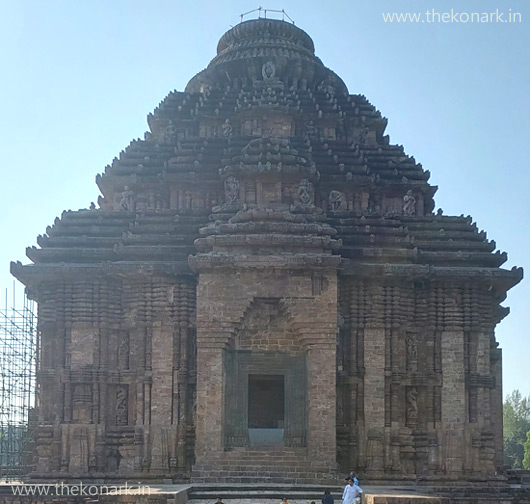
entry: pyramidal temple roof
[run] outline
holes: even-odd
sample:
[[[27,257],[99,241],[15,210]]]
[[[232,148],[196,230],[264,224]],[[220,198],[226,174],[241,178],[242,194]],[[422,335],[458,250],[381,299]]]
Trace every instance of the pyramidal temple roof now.
[[[63,213],[27,253],[34,265],[13,264],[12,272],[28,285],[36,285],[53,275],[138,268],[193,274],[194,265],[187,259],[208,248],[215,236],[248,233],[249,225],[238,224],[246,219],[257,223],[253,226],[270,235],[298,236],[297,246],[278,243],[275,254],[293,254],[307,236],[334,236],[323,249],[337,259],[340,271],[366,275],[402,274],[422,277],[435,274],[485,277],[500,288],[499,297],[522,278],[522,269],[500,270],[506,259],[468,217],[453,217],[433,213],[436,187],[429,184],[430,173],[384,134],[387,121],[363,95],[350,94],[342,80],[316,57],[312,38],[292,24],[277,20],[259,19],[241,23],[220,37],[216,55],[205,69],[191,79],[184,92],[172,91],[148,117],[149,130],[143,139],[136,139],[95,178],[102,194],[96,208]],[[265,216],[256,208],[266,208],[277,214]],[[264,243],[266,239],[246,238],[246,242]]]
[[[303,81],[305,86],[312,87],[324,83],[338,93],[347,95],[347,88],[340,78],[333,72],[325,67],[315,53],[313,41],[304,31],[292,24],[282,21],[266,19],[257,19],[240,23],[221,37],[217,47],[217,55],[210,63],[206,69],[191,79],[186,88],[187,92],[200,91],[214,84],[225,86],[233,86],[236,81],[255,80],[261,77],[265,80],[277,80],[287,84]]]

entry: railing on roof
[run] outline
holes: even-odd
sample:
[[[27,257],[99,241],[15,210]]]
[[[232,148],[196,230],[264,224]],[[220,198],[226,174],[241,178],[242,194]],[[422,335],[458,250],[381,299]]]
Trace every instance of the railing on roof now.
[[[271,9],[265,9],[260,6],[256,9],[254,9],[245,13],[240,14],[240,22],[243,22],[245,17],[249,15],[253,14],[257,12],[258,14],[258,19],[262,18],[267,19],[268,12],[269,13],[281,15],[282,22],[286,20],[286,18],[294,25],[295,23],[293,19],[286,13],[284,9],[279,10]]]

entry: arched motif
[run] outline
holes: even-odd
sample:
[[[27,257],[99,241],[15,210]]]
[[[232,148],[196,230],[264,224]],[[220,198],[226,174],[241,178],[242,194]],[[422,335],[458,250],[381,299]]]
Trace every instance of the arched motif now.
[[[251,350],[270,351],[301,352],[305,350],[305,346],[298,332],[293,326],[293,320],[285,303],[279,298],[254,298],[250,303],[244,313],[234,335],[233,347],[237,350]]]

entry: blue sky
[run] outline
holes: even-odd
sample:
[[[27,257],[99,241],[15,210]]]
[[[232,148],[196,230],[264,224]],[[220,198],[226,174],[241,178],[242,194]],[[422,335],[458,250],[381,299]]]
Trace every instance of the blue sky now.
[[[9,260],[25,260],[24,251],[64,209],[86,208],[99,195],[94,179],[133,138],[142,137],[147,128],[146,117],[172,89],[183,90],[188,80],[213,58],[218,38],[239,20],[239,14],[260,4],[240,1],[116,0],[64,1],[0,0],[0,86],[1,208],[0,287],[10,289]],[[263,7],[284,9],[314,40],[317,55],[343,78],[351,93],[363,93],[389,120],[390,142],[400,144],[432,173],[431,183],[440,186],[435,200],[445,214],[470,215],[510,257],[506,267],[523,266],[530,272],[528,223],[530,214],[529,175],[527,149],[530,137],[528,84],[530,80],[530,4],[527,0],[391,1],[336,1],[320,2],[284,0]],[[504,393],[517,388],[530,395],[530,348],[526,331],[530,324],[530,284],[525,280],[510,293],[506,302],[513,312],[497,327],[497,337],[504,351]],[[521,12],[522,23],[384,23],[382,12],[451,12]]]

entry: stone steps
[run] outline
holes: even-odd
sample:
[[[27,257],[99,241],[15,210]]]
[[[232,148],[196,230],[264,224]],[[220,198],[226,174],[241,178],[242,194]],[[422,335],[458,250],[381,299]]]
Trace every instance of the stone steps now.
[[[301,455],[271,455],[259,456],[245,455],[227,455],[220,459],[220,461],[244,461],[255,462],[272,461],[276,462],[279,461],[294,462],[308,459],[305,455],[299,456]]]
[[[319,475],[312,473],[308,476],[301,473],[297,474],[289,473],[262,473],[258,476],[250,476],[240,473],[235,473],[238,475],[226,475],[221,473],[217,474],[206,475],[204,474],[192,475],[192,483],[209,483],[211,484],[220,482],[223,483],[246,484],[257,483],[264,483],[272,481],[278,483],[303,485],[318,482],[325,484],[326,480],[325,475]],[[332,479],[329,484],[333,484],[336,480]]]
[[[304,470],[310,470],[311,467],[323,467],[319,464],[318,466],[309,462],[305,463],[298,460],[294,461],[276,460],[265,460],[261,461],[239,460],[228,461],[224,460],[225,461],[216,461],[209,464],[197,464],[194,466],[194,470],[227,469],[233,468],[233,470],[244,470],[250,468],[249,470],[259,470],[265,468],[286,468],[291,469],[295,472],[300,472],[295,469]]]
[[[240,451],[236,450],[224,453],[222,458],[206,463],[199,463],[194,466],[192,473],[192,482],[210,483],[223,482],[237,483],[274,482],[294,484],[310,484],[314,483],[337,484],[337,476],[321,463],[309,459],[305,449],[294,449],[292,450],[245,450]]]
[[[313,500],[320,502],[327,487],[323,486],[312,487],[308,485],[302,488],[290,485],[278,485],[273,488],[266,486],[253,485],[252,487],[244,489],[232,486],[224,487],[221,485],[215,485],[215,488],[209,487],[202,488],[198,487],[194,487],[188,496],[189,500],[211,500],[213,503],[220,494],[224,500],[245,499],[273,499],[280,500],[287,495],[290,500]],[[334,498],[339,500],[342,494],[342,489],[337,487],[329,487]]]

